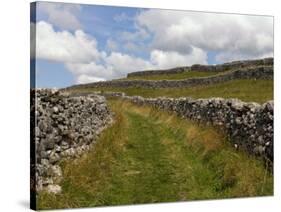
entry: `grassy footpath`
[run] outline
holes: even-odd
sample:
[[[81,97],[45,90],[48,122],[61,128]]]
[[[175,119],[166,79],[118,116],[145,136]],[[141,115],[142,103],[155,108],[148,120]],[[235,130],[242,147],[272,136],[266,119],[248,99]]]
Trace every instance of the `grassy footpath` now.
[[[221,73],[221,72],[202,71],[201,71],[187,71],[185,72],[173,74],[161,74],[155,75],[157,74],[152,75],[142,76],[133,76],[121,79],[119,80],[135,79],[152,80],[175,80],[192,78],[197,77],[206,77],[215,75]]]
[[[157,111],[149,107],[141,107],[117,100],[111,100],[110,106],[115,113],[116,121],[112,126],[105,130],[93,149],[82,157],[62,164],[64,179],[62,183],[63,192],[59,195],[53,195],[42,192],[38,197],[39,209],[83,207],[140,203],[165,202],[204,199],[273,195],[273,179],[271,174],[266,170],[261,161],[253,158],[242,152],[238,152],[231,147],[223,135],[217,132],[214,128],[193,123],[162,111]]]
[[[162,88],[158,89],[146,88],[117,88],[115,87],[99,88],[75,89],[71,92],[80,92],[103,91],[109,91],[124,92],[128,95],[137,95],[145,97],[156,97],[161,96],[172,97],[176,97],[187,96],[195,98],[208,98],[212,97],[233,98],[238,98],[243,101],[263,103],[269,100],[273,100],[273,80],[235,80],[227,82],[212,85],[200,86],[196,86],[188,88]]]

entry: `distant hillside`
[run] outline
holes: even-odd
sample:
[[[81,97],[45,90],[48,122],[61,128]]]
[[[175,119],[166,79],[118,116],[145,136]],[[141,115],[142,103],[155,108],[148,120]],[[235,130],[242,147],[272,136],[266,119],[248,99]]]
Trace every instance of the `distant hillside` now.
[[[64,90],[76,93],[84,93],[97,91],[108,92],[124,92],[128,95],[137,95],[145,97],[156,97],[160,96],[171,97],[183,97],[187,96],[195,98],[224,97],[222,98],[238,98],[244,101],[252,101],[261,103],[273,99],[273,58],[267,58],[259,60],[238,61],[214,66],[194,65],[188,68],[178,68],[166,70],[137,72],[131,73],[128,77],[123,79],[100,82],[91,83],[72,86]],[[225,67],[225,69],[221,69],[221,67]]]

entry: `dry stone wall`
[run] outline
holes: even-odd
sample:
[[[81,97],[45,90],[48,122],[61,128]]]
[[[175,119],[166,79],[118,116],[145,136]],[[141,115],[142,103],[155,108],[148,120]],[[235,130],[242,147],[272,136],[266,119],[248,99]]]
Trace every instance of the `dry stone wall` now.
[[[104,93],[101,95],[118,97],[140,105],[149,105],[162,110],[174,112],[181,117],[204,123],[211,124],[220,128],[227,134],[234,147],[242,149],[251,154],[261,156],[266,162],[273,163],[273,123],[274,103],[273,101],[269,101],[261,105],[253,102],[248,103],[235,99],[212,98],[206,99],[178,98],[177,99],[171,98],[145,98],[138,96],[127,96],[123,93]]]
[[[192,78],[180,80],[120,80],[104,81],[92,83],[77,85],[71,86],[65,90],[71,89],[82,88],[92,88],[113,87],[117,87],[126,88],[130,87],[153,88],[169,88],[186,87],[190,87],[198,85],[206,85],[224,82],[236,79],[273,79],[273,66],[263,66],[265,67],[242,68],[237,70],[225,72],[218,74],[214,76],[206,77],[202,77]]]
[[[31,123],[33,131],[31,134],[33,143],[32,145],[35,145],[35,155],[36,157],[33,165],[35,177],[36,191],[46,189],[50,192],[58,193],[61,189],[58,185],[62,178],[62,172],[59,163],[63,158],[74,158],[79,156],[89,149],[90,145],[94,143],[101,132],[111,121],[111,115],[106,104],[106,99],[102,96],[97,95],[74,97],[70,97],[57,91],[44,89],[45,90],[38,90],[32,94],[35,104],[31,106],[31,116],[33,113],[35,117],[31,117],[35,122]]]

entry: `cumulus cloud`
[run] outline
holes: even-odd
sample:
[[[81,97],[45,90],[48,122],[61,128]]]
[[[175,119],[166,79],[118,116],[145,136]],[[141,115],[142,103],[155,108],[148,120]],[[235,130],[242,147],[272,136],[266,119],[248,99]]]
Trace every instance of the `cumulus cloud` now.
[[[94,61],[87,63],[69,63],[65,64],[65,65],[69,71],[70,70],[73,75],[74,75],[76,79],[76,83],[86,83],[93,82],[102,81],[110,79],[115,78],[117,73],[113,67],[106,64],[98,64]]]
[[[81,30],[77,30],[73,33],[66,31],[60,31],[56,32],[51,24],[41,21],[36,24],[36,57],[38,58],[60,62],[89,62],[93,60],[99,60],[104,53],[99,52],[97,49],[97,41],[92,37],[86,34]]]
[[[117,52],[112,52],[105,60],[107,64],[108,65],[114,67],[118,76],[118,71],[119,73],[119,74],[131,72],[137,70],[150,68],[152,66],[150,62],[140,58],[125,54],[124,54]]]
[[[182,65],[188,65],[195,62],[202,63],[206,63],[206,54],[201,50],[197,48],[192,48],[191,54],[182,54],[171,51],[153,50],[150,54],[150,58],[146,60],[142,58],[127,54],[115,51],[114,41],[107,40],[107,46],[111,47],[111,52],[107,54],[107,53],[98,49],[98,43],[95,38],[90,36],[81,30],[78,30],[71,32],[65,30],[56,32],[51,24],[43,21],[41,21],[36,24],[36,58],[65,63],[66,68],[75,76],[77,83],[83,83],[97,81],[107,80],[116,78],[125,77],[127,73],[140,70],[166,68]],[[33,29],[34,25],[31,26]]]
[[[133,41],[137,42],[140,41],[144,41],[144,40],[149,38],[150,36],[150,34],[145,29],[140,27],[136,27],[136,31],[132,32],[127,31],[123,31],[119,33],[119,39],[122,41]]]
[[[141,70],[153,67],[151,63],[140,58],[117,52],[112,52],[111,54],[103,58],[102,64],[97,64],[93,61],[88,63],[67,63],[66,66],[76,77],[78,83],[94,82],[123,77],[125,77],[127,73],[138,70]]]
[[[141,58],[130,55],[117,52],[113,52],[107,56],[103,58],[103,64],[99,65],[93,62],[89,63],[71,63],[66,64],[67,68],[77,77],[77,83],[83,83],[101,81],[105,80],[118,78],[125,77],[128,73],[136,71],[154,69],[162,69],[175,67],[180,66],[191,65],[195,63],[207,64],[207,54],[203,51],[197,48],[193,48],[192,53],[184,55],[180,54],[176,52],[169,52],[158,50],[153,50],[150,55],[150,60],[145,60]]]
[[[110,37],[105,41],[106,52],[100,49],[99,42],[94,38],[80,29],[55,29],[51,23],[41,21],[36,24],[36,57],[43,59],[60,62],[64,63],[66,68],[74,75],[77,83],[85,83],[125,77],[127,73],[135,71],[151,69],[162,69],[195,64],[207,64],[208,58],[208,53],[212,52],[217,63],[235,60],[258,58],[272,56],[273,52],[273,17],[230,15],[222,14],[159,10],[153,9],[151,10],[144,10],[137,14],[135,18],[135,31],[126,32],[128,31],[119,32],[115,38]],[[115,20],[122,22],[126,15],[122,15]],[[68,11],[73,9],[64,9]]]
[[[46,14],[48,17],[48,22],[61,29],[70,30],[82,29],[82,25],[78,19],[77,16],[81,10],[81,6],[77,4],[58,3],[46,2],[38,2],[37,4],[37,8],[39,13]]]
[[[116,42],[120,43],[119,44],[119,50],[123,50],[126,52],[136,53],[143,52],[147,52],[150,50],[150,46],[148,44],[150,41],[152,35],[148,32],[145,28],[141,27],[135,23],[134,22],[134,26],[130,29],[130,31],[125,30],[117,32],[117,36],[115,38]],[[135,19],[131,17],[133,21]]]
[[[151,44],[153,48],[165,51],[173,51],[188,55],[194,46],[205,51],[213,51],[218,53],[217,59],[221,62],[225,60],[231,60],[240,56],[243,58],[254,58],[261,57],[264,55],[272,55],[273,49],[273,18],[264,16],[252,16],[228,14],[205,13],[178,11],[172,11],[152,9],[143,11],[136,17],[137,24],[155,35]],[[227,55],[227,57],[223,57],[223,55]]]
[[[169,51],[155,50],[152,51],[150,56],[152,64],[154,64],[155,68],[171,68],[180,66],[184,66],[191,65],[197,63],[203,64],[207,64],[207,56],[206,52],[202,51],[201,49],[192,47],[192,50],[188,53],[190,54],[181,54],[177,52],[173,51]]]
[[[105,78],[96,77],[96,76],[87,75],[81,74],[83,75],[79,75],[77,79],[77,83],[80,84],[90,83],[92,82],[105,81]]]

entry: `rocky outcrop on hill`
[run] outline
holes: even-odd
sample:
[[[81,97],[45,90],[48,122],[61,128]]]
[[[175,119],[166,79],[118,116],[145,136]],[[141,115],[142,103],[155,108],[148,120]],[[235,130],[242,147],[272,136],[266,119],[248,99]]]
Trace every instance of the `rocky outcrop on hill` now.
[[[128,77],[143,76],[157,75],[166,74],[174,74],[191,71],[211,71],[215,72],[226,71],[236,69],[246,68],[262,66],[273,66],[273,58],[265,58],[263,59],[254,60],[234,61],[232,62],[215,65],[205,65],[195,64],[191,66],[186,66],[180,67],[164,70],[151,70],[134,72],[130,73],[127,75]]]
[[[57,91],[45,89],[43,90],[31,91],[35,105],[31,105],[31,119],[34,121],[31,125],[31,139],[34,143],[31,144],[35,146],[35,159],[31,160],[35,163],[31,166],[34,170],[36,191],[44,189],[54,193],[60,192],[61,188],[58,185],[62,178],[62,172],[58,162],[65,158],[74,158],[79,156],[89,149],[91,144],[95,143],[99,134],[111,121],[111,115],[106,104],[106,100],[103,96],[95,95],[80,97],[70,97]]]

